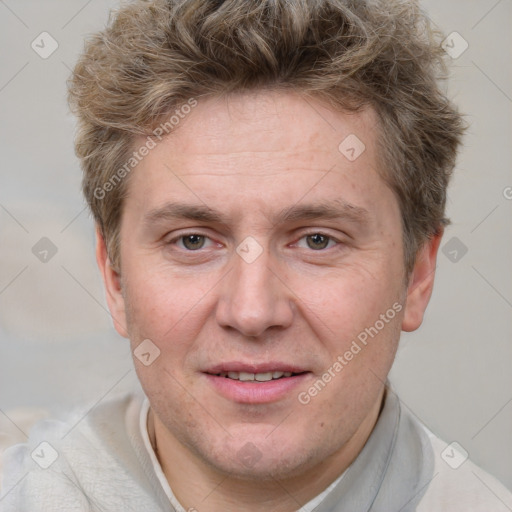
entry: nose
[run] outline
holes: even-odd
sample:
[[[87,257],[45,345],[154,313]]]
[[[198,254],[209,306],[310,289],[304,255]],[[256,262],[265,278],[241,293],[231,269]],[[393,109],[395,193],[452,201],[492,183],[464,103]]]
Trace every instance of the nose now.
[[[271,328],[285,328],[291,325],[293,317],[293,294],[285,284],[286,276],[280,276],[278,272],[270,267],[271,259],[267,251],[264,251],[258,258],[253,261],[244,258],[237,253],[233,252],[233,266],[221,283],[220,293],[216,311],[216,317],[218,324],[225,328],[231,328],[248,337],[258,337]]]

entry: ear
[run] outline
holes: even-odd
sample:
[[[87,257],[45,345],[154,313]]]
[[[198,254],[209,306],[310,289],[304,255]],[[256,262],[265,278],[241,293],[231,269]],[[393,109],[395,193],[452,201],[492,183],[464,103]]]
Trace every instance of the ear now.
[[[405,308],[402,324],[402,330],[409,332],[418,329],[422,322],[424,314],[432,293],[434,282],[437,255],[440,243],[444,230],[441,228],[438,232],[421,247],[417,254],[413,270],[409,279]]]
[[[128,338],[126,323],[125,302],[122,292],[120,275],[112,268],[104,239],[100,232],[98,226],[96,229],[96,260],[102,276],[106,292],[106,297],[108,305],[113,321],[114,326],[118,333],[123,337]]]

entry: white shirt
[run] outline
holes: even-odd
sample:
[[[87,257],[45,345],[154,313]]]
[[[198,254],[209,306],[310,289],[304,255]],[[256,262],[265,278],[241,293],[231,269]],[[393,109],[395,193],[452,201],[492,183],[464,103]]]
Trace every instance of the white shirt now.
[[[77,425],[60,421],[42,421],[34,428],[27,443],[9,448],[4,454],[4,477],[0,502],[0,512],[186,512],[174,495],[165,477],[152,447],[147,429],[148,401],[143,395],[128,395],[123,398],[104,403],[96,407]],[[443,442],[419,423],[403,408],[393,391],[388,391],[382,411],[371,435],[357,458],[343,474],[317,497],[302,507],[301,512],[504,512],[512,510],[512,494],[495,479],[458,453],[454,446]]]

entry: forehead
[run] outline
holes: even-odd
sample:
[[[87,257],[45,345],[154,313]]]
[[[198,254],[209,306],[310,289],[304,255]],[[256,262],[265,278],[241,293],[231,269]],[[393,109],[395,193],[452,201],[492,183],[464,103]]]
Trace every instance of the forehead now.
[[[336,160],[340,155],[340,143],[350,135],[357,136],[372,156],[376,134],[377,118],[373,110],[368,108],[356,113],[329,108],[319,100],[292,92],[264,91],[254,91],[212,98],[199,101],[197,106],[177,125],[175,131],[167,138],[170,145],[173,141],[182,149],[174,157],[179,160],[181,155],[185,156],[206,154],[211,158],[216,154],[222,155],[249,152],[254,155],[260,153],[265,156],[272,152],[277,156],[302,155],[314,149],[330,153]]]
[[[128,202],[138,201],[138,209],[154,209],[178,198],[197,205],[208,206],[216,204],[216,209],[230,210],[236,215],[249,204],[267,213],[275,207],[281,210],[287,203],[292,204],[307,196],[308,201],[342,200],[355,206],[372,206],[382,193],[384,185],[377,170],[378,160],[376,149],[377,121],[373,111],[368,109],[355,113],[336,111],[317,100],[294,93],[260,91],[202,100],[181,120],[174,131],[155,146],[133,171],[128,189]]]

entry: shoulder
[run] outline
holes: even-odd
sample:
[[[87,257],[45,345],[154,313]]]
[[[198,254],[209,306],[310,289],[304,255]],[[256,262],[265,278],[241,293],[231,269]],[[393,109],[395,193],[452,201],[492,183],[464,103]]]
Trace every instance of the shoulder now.
[[[105,502],[105,506],[123,506],[119,501],[121,496],[136,500],[145,493],[140,488],[146,477],[137,453],[141,450],[139,420],[144,396],[130,394],[98,405],[87,410],[70,414],[65,421],[44,420],[34,426],[26,443],[16,445],[6,450],[3,455],[4,477],[2,483],[2,507],[12,505],[5,511],[14,510],[64,510],[71,511],[89,509],[91,502]],[[148,505],[141,500],[138,505]],[[133,510],[128,505],[125,510]]]
[[[472,462],[464,448],[456,442],[448,443],[440,439],[423,425],[418,424],[426,433],[434,454],[434,470],[431,480],[421,501],[417,508],[417,512],[430,512],[434,510],[438,512],[487,512],[491,510],[495,512],[506,512],[512,510],[512,493],[502,485],[499,481]]]

